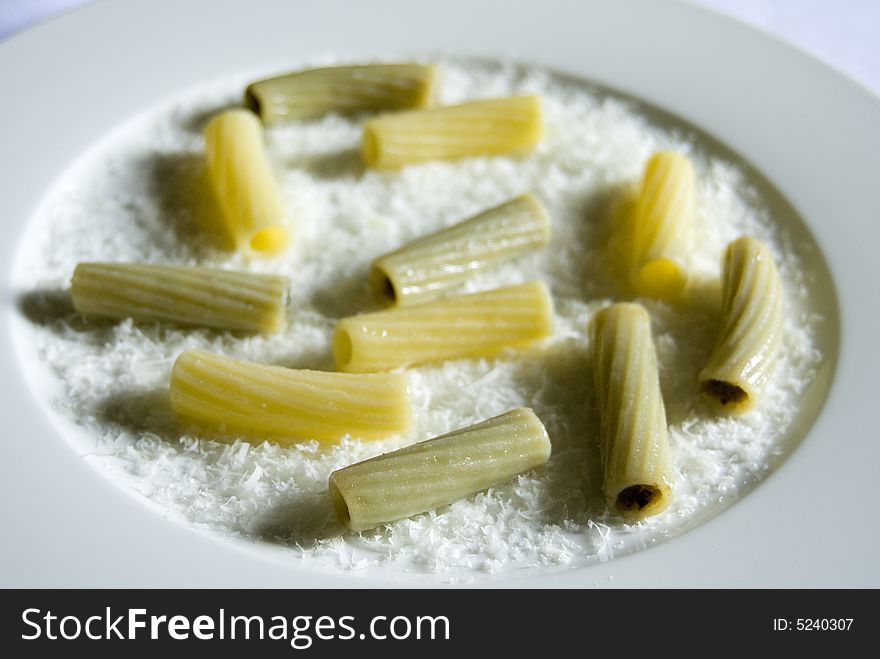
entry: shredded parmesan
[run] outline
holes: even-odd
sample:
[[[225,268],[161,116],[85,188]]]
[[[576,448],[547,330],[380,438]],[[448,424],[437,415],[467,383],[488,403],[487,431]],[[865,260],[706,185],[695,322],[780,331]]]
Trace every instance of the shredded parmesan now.
[[[199,226],[215,209],[202,172],[202,126],[213,111],[237,102],[247,78],[239,76],[188,93],[127,122],[80,159],[55,186],[27,231],[15,266],[27,318],[18,335],[22,355],[38,357],[32,378],[48,378],[38,393],[73,431],[68,434],[78,450],[108,474],[157,503],[169,517],[216,534],[281,545],[291,560],[319,568],[443,573],[450,580],[535,567],[557,569],[602,561],[664,541],[724,507],[764,478],[771,461],[790,450],[800,399],[822,360],[815,335],[822,320],[809,305],[810,274],[798,265],[809,238],[781,228],[747,175],[689,129],[657,124],[639,103],[540,70],[507,63],[445,60],[442,102],[537,91],[544,99],[547,136],[534,152],[521,157],[473,158],[457,162],[432,162],[390,172],[364,171],[357,152],[361,120],[337,117],[273,127],[267,133],[268,148],[293,225],[293,248],[277,258],[251,261],[214,249]],[[284,449],[273,443],[221,443],[185,432],[169,409],[167,390],[171,364],[183,349],[199,348],[255,361],[297,367],[332,369],[329,339],[336,318],[375,308],[366,277],[371,258],[527,190],[535,193],[549,208],[555,236],[547,249],[474,276],[462,290],[475,291],[541,278],[550,285],[555,305],[555,336],[535,348],[505,352],[495,359],[458,360],[409,370],[417,430],[410,436],[369,443],[348,439],[323,452],[315,442]],[[606,512],[601,491],[586,325],[593,312],[619,296],[605,256],[610,214],[651,153],[660,149],[678,150],[693,159],[698,179],[697,247],[693,264],[707,291],[685,309],[644,300],[651,314],[677,477],[673,504],[661,515],[632,526]],[[548,465],[450,506],[359,535],[342,533],[326,491],[330,471],[379,453],[480,421],[519,405],[531,406],[546,425],[554,450]],[[121,322],[87,322],[73,313],[62,294],[78,261],[136,261],[217,266],[283,274],[293,281],[289,332],[264,337]],[[724,244],[746,233],[770,244],[784,281],[786,300],[782,357],[758,410],[740,418],[716,418],[699,397],[695,378],[711,350],[717,322],[717,277]]]

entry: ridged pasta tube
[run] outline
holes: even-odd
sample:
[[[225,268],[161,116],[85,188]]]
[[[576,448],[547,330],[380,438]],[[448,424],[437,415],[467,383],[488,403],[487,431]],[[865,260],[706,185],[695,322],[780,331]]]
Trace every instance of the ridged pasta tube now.
[[[455,159],[471,156],[500,154],[529,149],[539,142],[543,133],[543,126],[540,97],[535,95],[473,101],[458,105],[386,115],[368,120],[364,127],[362,146],[363,159],[367,166],[375,168],[398,168],[408,164],[441,159]]]
[[[100,263],[79,263],[75,269],[70,286],[74,308],[80,313],[120,319],[130,317],[140,321],[155,321],[251,332],[276,332],[284,329],[287,323],[286,308],[289,296],[289,283],[286,277],[223,270],[211,268],[146,264]]]
[[[353,531],[362,531],[399,519],[432,510],[506,481],[547,461],[551,452],[551,444],[542,423],[530,408],[518,408],[486,421],[355,464],[333,472],[329,479],[329,493],[341,522]]]
[[[601,419],[599,444],[604,470],[604,492],[610,507],[627,518],[635,520],[660,513],[670,502],[674,477],[669,456],[665,410],[659,385],[657,364],[647,311],[638,304],[618,303],[599,311],[590,326],[595,394]]]
[[[675,299],[687,284],[687,260],[691,245],[694,210],[694,174],[692,165],[686,157],[673,152],[658,152],[651,157],[646,164],[640,193],[631,226],[630,246],[630,282],[636,294],[667,300]]]
[[[463,357],[492,355],[506,346],[519,346],[547,336],[552,332],[552,306],[548,290],[541,281],[477,293],[445,298],[424,304],[359,315],[338,321],[333,336],[333,353],[338,369],[351,372],[377,372],[426,362]]]
[[[258,81],[250,84],[245,91],[245,104],[267,124],[285,120],[303,120],[317,118],[329,113],[350,114],[364,111],[395,110],[423,107],[431,102],[437,71],[436,65],[412,63],[398,63],[326,67],[304,70]]]
[[[284,445],[312,439],[325,443],[335,442],[347,435],[366,440],[379,439],[407,433],[411,424],[411,411],[406,378],[401,374],[352,374],[290,369],[237,360],[199,350],[187,350],[176,359],[171,376],[170,397],[172,409],[183,419],[227,433],[233,431],[256,437],[274,440]]]
[[[782,296],[780,280],[770,251],[761,241],[750,237],[742,237],[729,244],[725,251],[722,276],[723,316],[722,327],[714,350],[706,366],[699,375],[700,389],[725,409],[736,412],[743,412],[753,407],[775,366],[782,334],[781,319]]]
[[[550,239],[551,230],[549,218],[541,203],[531,194],[524,194],[434,234],[427,235],[373,261],[371,279],[376,295],[385,303],[401,306],[421,303],[440,296],[449,288],[464,281],[471,273],[514,257],[528,250],[545,245]]]
[[[236,247],[267,255],[277,253],[286,247],[289,241],[288,225],[279,191],[265,151],[263,128],[257,116],[248,110],[235,109],[223,112],[212,119],[205,128],[205,136],[208,174],[221,209],[224,222],[222,229]]]

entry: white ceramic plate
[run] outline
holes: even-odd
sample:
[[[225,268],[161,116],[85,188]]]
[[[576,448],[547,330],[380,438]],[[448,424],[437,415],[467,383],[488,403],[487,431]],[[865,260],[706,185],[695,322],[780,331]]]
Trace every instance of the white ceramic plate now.
[[[442,52],[490,56],[507,55],[610,86],[671,111],[729,145],[770,179],[801,215],[824,252],[836,286],[842,330],[837,369],[827,401],[807,437],[780,469],[730,509],[663,546],[583,569],[488,584],[526,586],[839,586],[880,585],[877,560],[880,446],[875,419],[875,375],[880,369],[877,296],[880,201],[880,101],[834,70],[761,33],[685,3],[639,0],[612,3],[539,1],[417,3],[395,0],[370,3],[219,0],[179,3],[172,0],[128,0],[95,4],[0,44],[0,76],[7,94],[0,110],[0,160],[4,320],[0,324],[0,358],[5,450],[0,469],[3,541],[0,545],[0,586],[378,586],[372,575],[309,571],[291,564],[280,551],[224,541],[169,521],[98,474],[71,449],[26,384],[10,334],[12,317],[18,313],[8,273],[20,236],[38,204],[69,164],[119,123],[175,94],[236,71],[282,70],[287,63],[323,53],[355,60],[390,53]]]

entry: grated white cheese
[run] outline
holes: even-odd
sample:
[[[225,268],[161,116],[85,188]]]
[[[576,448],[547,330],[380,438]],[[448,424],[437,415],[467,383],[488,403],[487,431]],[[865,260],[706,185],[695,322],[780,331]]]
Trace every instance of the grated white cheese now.
[[[522,157],[475,158],[453,163],[429,163],[394,172],[363,171],[358,157],[359,121],[337,117],[269,129],[268,146],[294,226],[294,248],[278,258],[251,261],[215,250],[204,238],[198,223],[215,211],[202,171],[202,124],[214,110],[236,102],[247,78],[237,77],[191,92],[124,124],[80,160],[54,188],[27,232],[16,263],[28,324],[19,335],[23,355],[35,354],[54,386],[41,392],[58,416],[78,426],[77,448],[158,504],[173,518],[216,533],[279,544],[295,559],[312,566],[442,573],[456,579],[523,568],[576,566],[609,559],[671,537],[724,507],[764,477],[773,458],[786,452],[797,432],[798,402],[822,361],[815,336],[821,320],[809,301],[810,273],[799,268],[799,256],[814,248],[805,234],[782,229],[748,176],[692,130],[656,120],[644,105],[580,83],[509,63],[444,60],[443,102],[535,91],[544,97],[547,135],[535,152]],[[220,443],[182,433],[169,408],[166,392],[171,365],[182,349],[200,348],[256,361],[296,367],[332,369],[328,340],[336,318],[374,307],[365,278],[371,258],[522,191],[533,191],[545,202],[553,219],[554,239],[548,249],[475,276],[464,288],[468,292],[542,278],[553,290],[556,329],[553,338],[533,349],[505,352],[496,359],[458,360],[409,370],[417,429],[411,436],[372,443],[349,440],[322,452],[314,442],[286,449],[273,444]],[[618,295],[604,257],[610,212],[653,151],[666,148],[688,153],[698,173],[698,238],[694,264],[706,290],[689,309],[644,300],[652,316],[677,477],[674,502],[664,514],[632,526],[604,511],[585,326],[592,313]],[[546,425],[554,446],[548,465],[448,507],[358,535],[342,534],[326,495],[328,473],[346,464],[479,421],[518,405],[531,405]],[[213,265],[289,275],[293,289],[289,332],[259,338],[121,322],[84,322],[56,291],[66,289],[75,264],[88,259]],[[754,235],[770,243],[785,283],[786,306],[783,354],[759,410],[737,419],[713,417],[695,391],[696,375],[711,350],[717,316],[717,274],[723,245],[742,233]]]

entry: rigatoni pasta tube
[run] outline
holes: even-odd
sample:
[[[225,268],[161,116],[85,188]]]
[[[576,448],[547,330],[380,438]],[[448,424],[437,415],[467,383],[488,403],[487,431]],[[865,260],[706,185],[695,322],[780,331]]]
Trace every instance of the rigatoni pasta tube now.
[[[258,81],[250,84],[245,91],[245,104],[267,124],[285,120],[303,120],[317,118],[332,112],[344,114],[378,110],[398,110],[422,107],[431,102],[437,71],[436,65],[412,63],[396,63],[329,67],[304,70]]]
[[[463,357],[492,355],[506,346],[519,346],[547,336],[552,332],[552,306],[546,286],[541,281],[471,294],[445,298],[424,304],[359,315],[338,321],[333,336],[333,353],[338,368],[343,371],[358,372],[384,371],[414,364]]]
[[[514,257],[528,250],[543,246],[549,241],[551,230],[549,219],[541,203],[532,194],[524,194],[436,233],[423,237],[373,261],[371,279],[376,295],[386,303],[401,306],[421,303],[440,296],[449,288],[464,281],[471,273]]]
[[[323,442],[335,442],[347,435],[366,440],[379,439],[406,433],[411,425],[411,412],[406,377],[401,374],[353,374],[291,369],[242,361],[198,350],[189,350],[178,356],[172,371],[170,387],[171,406],[177,415],[186,420],[215,429],[223,433],[240,432],[250,436],[275,440],[283,444],[313,439]]]
[[[75,269],[71,284],[71,293],[74,307],[79,313],[120,319],[129,317],[141,321],[171,322],[176,324],[253,332],[276,332],[285,328],[287,323],[286,309],[289,295],[289,283],[286,277],[222,270],[213,268],[144,264],[102,263],[79,263]]]
[[[781,316],[782,297],[780,280],[770,251],[761,241],[750,237],[742,237],[729,244],[724,255],[722,279],[722,327],[713,352],[706,366],[698,376],[701,390],[726,410],[738,412],[746,411],[754,406],[775,365],[782,335]]]
[[[637,304],[619,303],[599,311],[591,322],[590,329],[595,394],[601,420],[599,446],[604,468],[603,487],[609,506],[629,519],[636,520],[659,513],[667,507],[671,499],[673,476],[669,455],[665,410],[659,385],[656,357],[651,335],[649,315],[644,308]]]
[[[288,225],[279,191],[265,151],[262,125],[256,115],[243,108],[223,112],[212,119],[205,128],[205,134],[208,175],[219,203],[224,222],[222,229],[236,247],[258,253],[273,254],[285,248],[289,241]]]
[[[501,483],[547,461],[551,452],[551,445],[543,425],[531,409],[518,408],[486,421],[349,466],[332,473],[329,480],[329,493],[341,522],[353,531],[362,531],[399,519],[432,510]]]
[[[458,105],[385,115],[367,121],[364,127],[362,145],[362,155],[367,166],[375,168],[398,168],[408,164],[441,159],[455,159],[471,156],[500,154],[529,149],[539,142],[543,133],[543,126],[540,97],[534,95],[473,101]]]
[[[694,174],[692,165],[686,157],[673,152],[658,152],[649,159],[646,165],[637,204],[632,222],[629,249],[630,284],[637,294],[660,299],[675,299],[688,282],[687,261],[691,245],[694,210]]]

